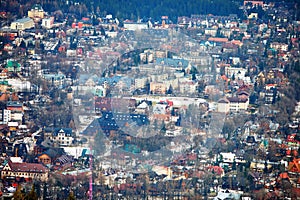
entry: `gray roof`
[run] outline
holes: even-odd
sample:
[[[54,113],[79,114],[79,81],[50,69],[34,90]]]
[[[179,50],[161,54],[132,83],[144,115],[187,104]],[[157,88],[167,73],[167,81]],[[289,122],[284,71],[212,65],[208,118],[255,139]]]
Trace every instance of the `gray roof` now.
[[[14,22],[23,23],[30,21],[33,21],[31,18],[27,17],[25,18],[19,19]]]

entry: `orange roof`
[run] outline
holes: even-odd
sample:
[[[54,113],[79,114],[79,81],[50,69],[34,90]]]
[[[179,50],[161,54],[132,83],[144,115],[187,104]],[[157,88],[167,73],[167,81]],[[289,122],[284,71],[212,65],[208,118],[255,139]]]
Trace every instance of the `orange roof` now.
[[[226,75],[222,75],[221,77],[224,81],[228,81],[228,79]]]
[[[279,176],[281,179],[289,179],[288,173],[286,172],[281,173]]]
[[[216,38],[212,37],[208,39],[208,41],[215,42],[228,42],[228,38]]]
[[[242,46],[244,44],[239,40],[232,40],[231,43],[235,45]]]
[[[289,162],[288,169],[288,171],[296,172],[300,172],[300,163],[299,165],[300,159],[295,159],[291,162]]]

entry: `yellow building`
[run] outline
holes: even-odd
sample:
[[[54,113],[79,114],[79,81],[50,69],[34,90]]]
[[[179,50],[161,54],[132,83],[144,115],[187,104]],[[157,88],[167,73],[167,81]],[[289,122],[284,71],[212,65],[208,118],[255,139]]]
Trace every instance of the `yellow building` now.
[[[159,83],[151,82],[150,85],[150,91],[154,94],[165,94],[167,89],[166,85],[163,83]]]
[[[30,18],[29,17],[25,18],[19,19],[11,23],[11,24],[10,28],[12,29],[19,30],[23,30],[27,29],[34,28],[34,21]]]
[[[45,181],[49,180],[48,179],[48,174],[49,170],[44,165],[37,163],[30,163],[22,162],[22,160],[18,157],[11,157],[11,158],[1,171],[1,179],[4,179],[8,177],[11,178],[11,177],[18,178],[23,178],[26,180]]]
[[[36,4],[31,8],[32,9],[28,11],[28,17],[34,19],[43,19],[44,17],[44,13],[45,15],[43,8],[40,6],[42,5]]]

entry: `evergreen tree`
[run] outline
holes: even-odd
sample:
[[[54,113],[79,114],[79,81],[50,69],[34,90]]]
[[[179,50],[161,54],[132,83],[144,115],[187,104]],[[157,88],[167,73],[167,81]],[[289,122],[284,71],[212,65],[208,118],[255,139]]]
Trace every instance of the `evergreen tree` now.
[[[168,91],[167,89],[167,94],[173,94],[173,89],[172,85],[170,85]]]
[[[192,80],[196,80],[197,78],[196,79],[196,74],[193,73],[192,76]]]

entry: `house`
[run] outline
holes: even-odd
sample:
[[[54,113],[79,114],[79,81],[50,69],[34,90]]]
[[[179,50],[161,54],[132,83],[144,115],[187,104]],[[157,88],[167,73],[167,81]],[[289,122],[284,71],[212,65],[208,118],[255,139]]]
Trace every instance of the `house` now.
[[[22,103],[18,101],[8,101],[7,104],[7,111],[8,109],[11,113],[11,120],[17,122],[21,122],[23,120],[23,116],[24,112],[23,103]]]
[[[247,110],[248,108],[249,103],[249,99],[241,99],[237,97],[227,97],[228,101],[229,99],[230,105],[229,103],[230,107],[230,111],[233,112],[238,112],[243,110]]]
[[[221,160],[222,162],[227,163],[233,163],[235,161],[236,157],[235,153],[227,152],[221,152],[220,155],[222,159]]]
[[[68,155],[64,155],[66,154],[62,155],[56,159],[54,161],[54,167],[53,165],[52,170],[63,170],[67,168],[72,166],[73,161],[73,157]]]
[[[136,78],[134,81],[135,90],[136,89],[140,89],[145,87],[147,83],[148,79],[148,77],[143,77],[139,78]]]
[[[149,106],[147,102],[145,101],[144,101],[138,105],[135,110],[135,113],[143,114],[147,114],[149,110]]]
[[[20,72],[21,70],[21,64],[16,61],[12,60],[8,60],[6,66],[6,70],[7,68],[8,72]]]
[[[51,29],[53,27],[54,21],[54,17],[48,17],[50,18],[46,18],[42,19],[42,27],[49,29]]]
[[[11,111],[6,109],[0,109],[0,124],[7,124],[10,120],[11,122]]]
[[[227,98],[223,98],[219,100],[217,106],[217,112],[226,113],[228,113],[230,110],[230,103],[228,99]]]
[[[37,4],[35,4],[28,12],[28,17],[36,20],[43,19],[45,15],[45,13],[41,5]]]
[[[42,75],[44,79],[51,83],[52,84],[61,88],[63,88],[65,85],[66,80],[66,76],[64,74],[60,73],[56,74],[44,74]]]
[[[52,138],[51,138],[54,144],[58,144],[60,146],[70,146],[72,143],[74,139],[74,135],[71,128],[55,128],[53,132],[52,133]]]
[[[50,148],[48,149],[42,153],[37,156],[38,160],[38,162],[43,164],[46,165],[54,165],[56,159],[63,155],[64,155],[64,153],[63,149],[59,148]]]
[[[218,29],[216,28],[206,28],[205,31],[205,35],[209,35],[215,37],[217,33]]]
[[[247,98],[229,97],[227,97],[219,100],[217,106],[217,111],[220,112],[226,113],[231,112],[238,112],[243,110],[247,110],[248,108],[249,103],[249,99]]]
[[[47,181],[48,179],[48,174],[49,170],[42,164],[36,163],[31,163],[23,162],[21,158],[19,157],[11,157],[9,161],[7,163],[3,168],[1,172],[1,179],[3,180],[7,178],[13,178],[17,179],[17,180],[22,178],[26,180]]]
[[[167,89],[167,87],[164,83],[160,82],[151,82],[150,85],[150,92],[152,92],[154,94],[165,94]]]
[[[20,30],[24,30],[34,28],[34,21],[30,18],[29,17],[25,18],[19,19],[11,23],[10,27],[11,29]]]
[[[300,159],[298,158],[294,158],[293,161],[289,162],[287,170],[288,170],[288,172],[296,173],[300,173]]]
[[[270,48],[274,49],[278,51],[280,51],[287,52],[288,50],[288,44],[276,42],[272,42],[270,45]]]

